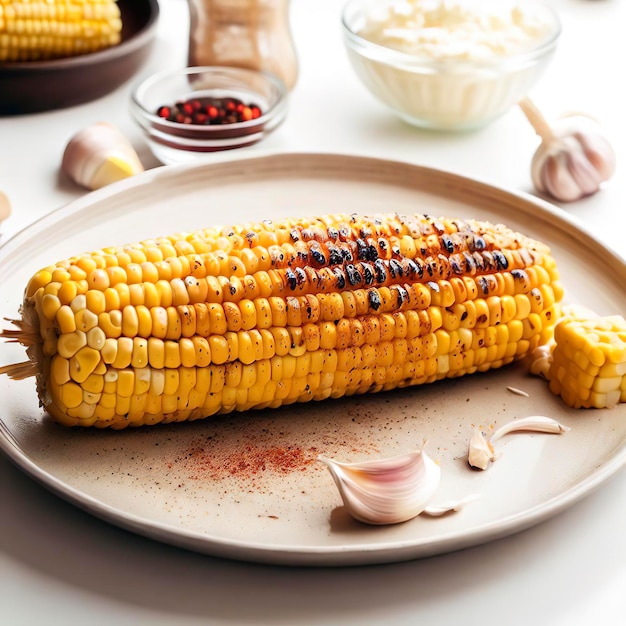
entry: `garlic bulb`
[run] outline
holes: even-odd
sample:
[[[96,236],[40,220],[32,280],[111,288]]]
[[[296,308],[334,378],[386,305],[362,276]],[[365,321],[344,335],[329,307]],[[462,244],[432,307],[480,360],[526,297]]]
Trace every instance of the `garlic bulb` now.
[[[519,103],[520,107],[541,138],[541,143],[533,157],[531,165],[531,175],[533,183],[537,190],[565,202],[573,201],[595,193],[600,189],[602,183],[610,179],[615,170],[616,157],[614,150],[597,123],[590,118],[580,115],[564,117],[549,125],[537,108],[528,98]]]
[[[61,168],[73,181],[82,186],[93,190],[142,172],[144,169],[132,145],[119,129],[112,125],[105,122],[99,122],[80,131],[72,137],[65,149],[62,160]]]
[[[11,214],[11,206],[8,197],[0,190],[0,222],[8,218]]]
[[[379,525],[401,523],[416,517],[426,509],[440,482],[441,472],[440,467],[422,450],[383,459],[370,460],[358,463],[344,463],[322,457],[318,458],[328,467],[348,511],[355,519],[370,524]]]

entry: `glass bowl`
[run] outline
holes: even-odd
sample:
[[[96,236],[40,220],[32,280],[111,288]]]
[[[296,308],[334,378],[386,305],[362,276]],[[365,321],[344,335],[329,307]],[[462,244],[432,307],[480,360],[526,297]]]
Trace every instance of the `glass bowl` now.
[[[130,107],[132,115],[143,131],[147,142],[155,157],[165,164],[185,162],[213,152],[249,146],[259,141],[278,127],[285,117],[288,109],[288,92],[282,81],[273,74],[240,68],[215,66],[211,67],[189,67],[182,69],[157,73],[149,77],[135,87],[132,93]],[[225,102],[229,100],[256,111],[256,117],[229,117],[229,121],[212,117],[207,109],[218,101]],[[172,109],[183,103],[194,103],[194,108],[200,106],[205,117],[193,115],[193,124],[190,116],[164,117],[163,106]]]
[[[545,31],[532,48],[517,53],[494,55],[482,54],[446,55],[446,50],[431,49],[426,53],[420,54],[409,52],[371,41],[361,34],[371,17],[399,4],[398,0],[350,0],[344,7],[342,15],[342,28],[344,41],[352,67],[362,82],[375,97],[408,123],[418,126],[441,130],[463,130],[482,127],[499,117],[526,96],[542,75],[555,51],[561,31],[559,18],[553,9],[537,2],[524,2],[523,6],[545,25]],[[436,45],[447,45],[444,40]]]

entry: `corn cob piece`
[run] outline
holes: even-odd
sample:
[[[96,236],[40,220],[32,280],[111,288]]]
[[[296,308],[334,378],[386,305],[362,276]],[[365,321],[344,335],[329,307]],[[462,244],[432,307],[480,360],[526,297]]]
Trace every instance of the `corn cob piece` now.
[[[114,428],[204,418],[211,415],[393,389],[498,368],[520,358],[551,339],[563,292],[555,262],[546,246],[500,225],[455,219],[383,214],[370,217],[341,215],[245,224],[230,228],[212,228],[79,255],[38,271],[27,286],[17,330],[4,330],[4,337],[25,344],[30,361],[3,368],[14,379],[37,374],[40,402],[55,419],[64,424]]]
[[[620,315],[603,317],[592,315],[575,315],[567,315],[556,325],[550,365],[547,375],[551,391],[562,398],[567,405],[573,408],[607,408],[626,401],[626,320]]]
[[[122,26],[121,13],[115,0],[0,0],[0,62],[33,61],[70,57],[98,51],[120,43]]]

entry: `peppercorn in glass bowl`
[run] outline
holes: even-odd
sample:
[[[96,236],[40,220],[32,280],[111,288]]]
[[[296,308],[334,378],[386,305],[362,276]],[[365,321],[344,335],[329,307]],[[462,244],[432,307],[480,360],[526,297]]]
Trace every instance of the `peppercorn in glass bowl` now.
[[[559,17],[550,6],[529,0],[518,3],[513,0],[350,0],[343,9],[342,20],[343,36],[349,59],[358,77],[371,93],[401,118],[413,125],[440,130],[465,130],[485,126],[506,112],[527,95],[543,74],[557,46],[561,30]]]
[[[287,114],[287,89],[280,79],[271,74],[246,69],[216,66],[212,67],[191,67],[154,74],[139,84],[133,91],[131,98],[131,113],[144,132],[147,142],[155,157],[165,164],[184,162],[209,153],[252,145],[277,128]]]

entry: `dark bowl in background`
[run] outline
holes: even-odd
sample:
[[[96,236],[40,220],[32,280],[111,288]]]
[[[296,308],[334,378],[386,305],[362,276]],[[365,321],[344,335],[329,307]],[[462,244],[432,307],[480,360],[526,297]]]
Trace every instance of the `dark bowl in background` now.
[[[15,115],[39,112],[68,107],[90,101],[106,95],[131,78],[147,59],[154,40],[159,13],[158,0],[118,0],[123,23],[122,38],[120,43],[110,48],[90,54],[47,61],[0,63],[0,115]]]

